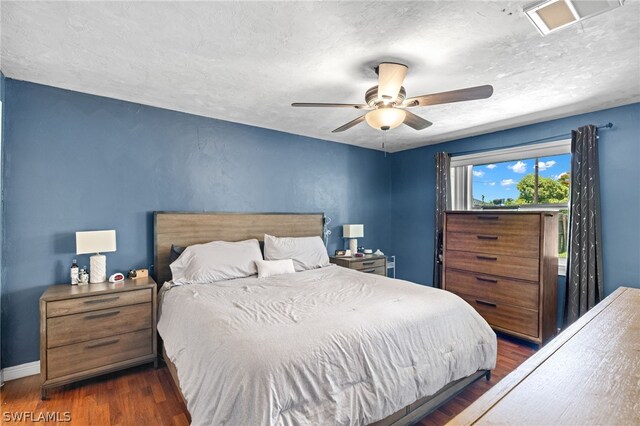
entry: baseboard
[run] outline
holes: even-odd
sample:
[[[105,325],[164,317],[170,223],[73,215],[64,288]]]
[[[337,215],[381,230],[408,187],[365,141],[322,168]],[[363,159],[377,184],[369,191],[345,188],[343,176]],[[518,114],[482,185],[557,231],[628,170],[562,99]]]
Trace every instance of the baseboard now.
[[[2,372],[3,379],[5,382],[33,375],[36,375],[40,373],[40,361],[35,361],[33,362],[27,363],[15,366],[4,368]]]

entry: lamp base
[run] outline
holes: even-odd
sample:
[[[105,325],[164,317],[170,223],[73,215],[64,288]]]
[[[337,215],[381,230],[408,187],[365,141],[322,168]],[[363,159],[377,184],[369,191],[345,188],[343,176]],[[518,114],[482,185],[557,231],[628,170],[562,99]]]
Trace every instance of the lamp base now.
[[[107,281],[106,272],[106,255],[96,254],[90,257],[90,283],[101,283]]]
[[[352,256],[356,254],[354,253],[357,253],[357,239],[355,238],[351,238],[349,241],[349,248],[351,252]]]

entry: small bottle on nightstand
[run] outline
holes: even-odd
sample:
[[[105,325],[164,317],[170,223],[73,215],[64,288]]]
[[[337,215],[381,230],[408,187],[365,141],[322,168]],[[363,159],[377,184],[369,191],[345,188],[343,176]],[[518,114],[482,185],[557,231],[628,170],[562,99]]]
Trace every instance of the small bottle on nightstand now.
[[[87,271],[87,267],[85,265],[83,268],[79,270],[78,283],[78,285],[87,285],[89,282],[89,275]]]
[[[72,265],[70,269],[70,273],[71,285],[77,285],[78,283],[79,272],[79,268],[76,262],[76,259],[73,259]]]

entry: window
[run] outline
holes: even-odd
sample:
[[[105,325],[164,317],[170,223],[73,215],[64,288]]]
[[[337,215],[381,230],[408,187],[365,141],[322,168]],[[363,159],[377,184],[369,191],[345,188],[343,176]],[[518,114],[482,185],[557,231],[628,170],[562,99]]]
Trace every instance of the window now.
[[[456,156],[451,158],[452,205],[455,210],[490,209],[516,209],[520,210],[533,209],[555,210],[559,212],[559,273],[564,276],[566,267],[568,220],[568,205],[570,190],[570,166],[571,162],[570,139],[540,144],[485,152],[461,156]]]
[[[569,199],[569,182],[570,154],[561,154],[559,155],[477,165],[472,165],[472,208],[479,208],[522,206],[531,206],[535,207],[548,206],[566,207]]]

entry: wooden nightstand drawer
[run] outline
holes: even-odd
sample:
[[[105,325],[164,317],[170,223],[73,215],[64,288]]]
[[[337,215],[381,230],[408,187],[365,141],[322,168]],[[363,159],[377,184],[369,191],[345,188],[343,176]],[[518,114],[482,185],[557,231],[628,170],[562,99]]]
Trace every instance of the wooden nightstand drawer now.
[[[98,309],[103,309],[152,301],[151,289],[142,289],[140,290],[121,292],[92,296],[81,297],[51,302],[47,303],[47,317],[52,317],[66,315],[83,312],[89,312]]]
[[[330,262],[340,266],[366,273],[371,273],[386,276],[387,272],[387,268],[386,257],[379,255],[367,255],[364,257],[330,257]]]
[[[534,258],[539,259],[539,236],[531,234],[521,235],[506,234],[504,235],[484,232],[482,233],[471,233],[451,232],[446,235],[447,241],[447,249],[454,250],[481,253],[489,253]]]
[[[47,369],[47,379],[53,379],[68,375],[82,372],[108,365],[153,354],[153,346],[152,335],[153,329],[149,329],[113,336],[56,348],[48,350]]]
[[[360,269],[357,271],[365,273],[369,273],[386,276],[385,266],[379,266],[377,267],[373,267],[364,269]]]
[[[539,284],[535,282],[519,281],[501,277],[457,271],[448,269],[445,271],[446,289],[457,294],[464,294],[493,302],[505,303],[510,305],[519,306],[537,311],[539,304]]]
[[[365,260],[352,262],[352,269],[362,270],[366,270],[374,268],[383,268],[385,265],[385,259],[374,259],[370,260]]]
[[[129,332],[152,327],[152,310],[149,302],[140,304],[125,306],[51,318],[47,320],[48,333],[47,338],[47,347],[51,348]]]

